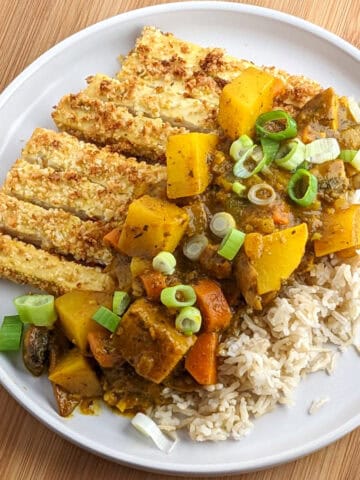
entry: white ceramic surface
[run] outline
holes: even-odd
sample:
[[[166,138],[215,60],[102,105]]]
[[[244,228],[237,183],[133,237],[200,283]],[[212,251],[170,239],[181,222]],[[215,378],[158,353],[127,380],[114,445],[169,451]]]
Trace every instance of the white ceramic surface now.
[[[143,25],[154,25],[177,36],[203,45],[224,47],[233,55],[252,60],[256,63],[276,65],[293,73],[305,74],[321,82],[324,86],[331,85],[341,94],[350,94],[360,98],[360,55],[358,50],[337,37],[302,20],[270,10],[237,4],[201,1],[157,6],[131,12],[106,20],[82,31],[62,42],[46,53],[25,70],[0,96],[0,182],[36,126],[53,127],[50,115],[51,109],[63,94],[82,89],[86,75],[102,72],[112,75],[118,70],[117,55],[128,53]],[[0,381],[13,397],[41,421],[67,439],[93,452],[115,461],[145,469],[180,474],[190,473],[208,475],[249,471],[288,461],[322,447],[360,425],[360,391],[359,358],[351,348],[340,358],[334,375],[330,377],[323,373],[314,374],[303,381],[296,394],[296,405],[291,408],[280,407],[274,412],[255,421],[255,428],[249,436],[238,442],[230,441],[219,443],[192,443],[184,437],[170,456],[165,455],[130,427],[128,420],[113,414],[103,406],[99,415],[91,417],[78,414],[68,419],[60,418],[56,413],[50,387],[46,379],[34,378],[26,372],[18,355],[0,355]],[[26,289],[0,280],[0,315],[13,313],[12,298]],[[332,399],[315,416],[308,416],[307,411],[312,399],[326,395]]]

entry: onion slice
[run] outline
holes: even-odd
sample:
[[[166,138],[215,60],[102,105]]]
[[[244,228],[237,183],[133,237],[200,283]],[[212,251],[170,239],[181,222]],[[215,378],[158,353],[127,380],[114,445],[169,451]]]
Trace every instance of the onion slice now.
[[[147,437],[151,438],[157,447],[162,451],[168,454],[172,451],[176,443],[176,440],[170,440],[160,429],[152,419],[148,416],[142,413],[137,413],[131,421],[131,424],[142,434]]]

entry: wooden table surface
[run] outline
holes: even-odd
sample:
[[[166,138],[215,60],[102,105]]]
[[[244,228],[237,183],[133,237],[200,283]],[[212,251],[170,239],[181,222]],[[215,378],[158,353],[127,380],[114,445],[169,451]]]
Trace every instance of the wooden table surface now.
[[[62,439],[46,428],[25,411],[0,386],[0,480],[42,480],[91,479],[154,480],[160,477],[165,480],[173,477],[151,474],[120,466],[90,454]],[[0,91],[43,52],[71,34],[98,21],[122,12],[166,1],[137,0],[1,0],[0,17]],[[312,480],[354,480],[360,478],[360,428],[330,446],[300,460],[270,470],[234,477],[238,479],[263,480],[307,479]],[[243,0],[243,2],[276,9],[301,17],[328,29],[360,48],[360,0]]]

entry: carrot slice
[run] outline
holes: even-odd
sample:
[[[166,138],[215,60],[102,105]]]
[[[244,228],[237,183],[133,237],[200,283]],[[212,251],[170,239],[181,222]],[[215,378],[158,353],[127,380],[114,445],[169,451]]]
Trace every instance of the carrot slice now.
[[[216,357],[218,342],[218,334],[215,332],[206,332],[199,335],[195,343],[187,355],[185,361],[185,368],[198,383],[202,385],[210,385],[216,383],[217,375],[217,366]]]
[[[219,285],[213,281],[206,279],[202,279],[194,287],[197,297],[197,303],[202,314],[202,330],[206,332],[212,332],[227,328],[229,326],[232,315],[229,305]]]
[[[150,271],[139,276],[141,280],[145,289],[146,295],[149,299],[154,300],[159,300],[161,292],[166,286],[166,279],[164,275],[160,272]]]
[[[282,204],[277,204],[273,206],[272,213],[272,217],[275,224],[282,225],[288,225],[290,221],[290,214],[287,208],[284,204],[280,203]]]
[[[116,249],[118,248],[118,244],[121,232],[119,228],[115,228],[112,230],[103,237],[103,241],[107,244],[115,248]]]
[[[105,330],[96,330],[88,333],[88,339],[90,350],[95,359],[101,367],[106,368],[111,368],[117,365],[122,363],[123,359],[121,355],[111,343],[111,333]]]

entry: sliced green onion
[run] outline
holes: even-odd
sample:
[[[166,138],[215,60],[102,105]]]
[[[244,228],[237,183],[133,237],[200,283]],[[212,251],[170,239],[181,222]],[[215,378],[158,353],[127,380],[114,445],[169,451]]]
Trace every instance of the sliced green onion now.
[[[349,110],[355,122],[360,123],[360,107],[359,105],[353,97],[348,97],[348,104]]]
[[[184,245],[183,250],[183,254],[189,259],[193,261],[197,261],[208,244],[208,240],[206,236],[202,234],[198,234],[190,238],[190,240]]]
[[[281,146],[277,155],[275,159],[275,163],[280,167],[287,170],[291,171],[296,169],[300,165],[304,162],[305,154],[305,145],[300,139],[294,139],[287,142]]]
[[[356,170],[360,171],[360,150],[341,150],[339,157],[341,159],[346,162],[350,163]]]
[[[304,169],[299,169],[294,173],[290,179],[288,186],[288,194],[291,199],[297,204],[303,207],[306,207],[312,204],[315,200],[317,195],[318,185],[317,179],[315,175]]]
[[[305,160],[311,163],[320,164],[325,162],[331,160],[337,159],[340,153],[340,148],[338,142],[335,138],[321,138],[323,139],[318,139],[306,145],[305,150]]]
[[[232,185],[232,191],[236,194],[240,196],[246,191],[246,186],[242,184],[241,183],[236,181]]]
[[[201,314],[199,309],[195,307],[190,306],[188,307],[182,308],[180,312],[177,316],[175,321],[175,325],[178,330],[186,335],[191,335],[198,332],[201,327],[202,319]]]
[[[182,307],[191,306],[195,304],[196,300],[196,294],[194,290],[191,286],[185,285],[176,285],[176,286],[164,288],[161,292],[160,299],[162,303],[166,306],[170,308],[178,308]]]
[[[112,309],[114,314],[121,316],[125,311],[129,305],[131,300],[131,299],[128,293],[123,291],[115,291],[114,293],[113,300],[113,304]]]
[[[131,419],[131,424],[142,434],[147,437],[151,438],[157,447],[162,451],[168,454],[170,454],[176,443],[176,440],[170,440],[160,429],[152,419],[148,416],[142,413],[138,413]]]
[[[210,224],[210,229],[214,235],[219,236],[217,237],[223,238],[227,234],[230,229],[235,228],[236,223],[232,215],[226,212],[217,212],[212,218]]]
[[[33,294],[29,295],[25,295],[14,298],[14,304],[23,323],[49,327],[53,325],[57,318],[54,302],[55,298],[51,295],[41,294]]]
[[[23,325],[19,315],[15,315],[13,316],[5,316],[2,325],[0,329],[0,351],[16,351],[20,350]]]
[[[268,112],[261,115],[257,118],[255,125],[257,135],[261,138],[268,138],[274,140],[279,141],[295,137],[297,133],[297,125],[295,120],[283,110],[273,110],[275,111]],[[271,122],[277,121],[278,120],[285,120],[286,123],[285,128],[280,131],[272,131],[267,128],[267,124]]]
[[[237,254],[244,242],[245,238],[245,233],[239,230],[235,229],[231,229],[224,238],[221,243],[219,249],[217,253],[228,260],[233,260]]]
[[[269,165],[274,160],[279,149],[279,141],[271,139],[272,138],[261,138],[261,143],[263,151],[263,153],[266,158],[266,164]]]
[[[154,269],[155,270],[162,273],[166,275],[170,275],[174,273],[176,265],[176,260],[173,254],[169,252],[165,251],[162,251],[153,258],[152,265]]]
[[[252,186],[249,190],[248,194],[248,198],[250,202],[256,205],[263,206],[269,205],[274,202],[276,198],[276,194],[273,188],[269,184],[265,183],[261,183]],[[258,195],[261,194],[261,196]]]
[[[229,153],[235,162],[239,161],[242,156],[252,147],[254,143],[252,139],[249,136],[245,135],[241,135],[238,140],[234,141],[231,146],[230,149]]]
[[[108,330],[112,332],[115,332],[120,322],[120,317],[113,312],[107,308],[103,306],[102,306],[93,314],[92,319],[102,326]]]
[[[236,162],[233,168],[233,172],[236,177],[241,178],[248,178],[257,173],[261,171],[266,164],[266,158],[260,146],[254,145]],[[253,162],[255,165],[253,169],[249,170],[245,165],[246,162]]]

